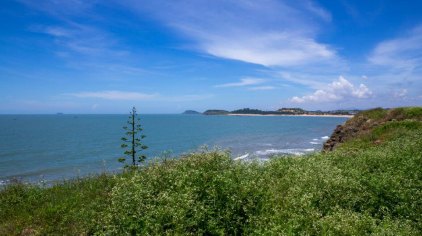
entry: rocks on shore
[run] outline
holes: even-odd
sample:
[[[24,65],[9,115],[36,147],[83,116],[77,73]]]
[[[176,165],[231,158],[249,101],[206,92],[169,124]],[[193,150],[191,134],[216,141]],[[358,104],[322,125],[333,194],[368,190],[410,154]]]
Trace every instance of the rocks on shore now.
[[[352,119],[348,120],[345,124],[337,126],[329,139],[324,143],[323,147],[323,151],[333,151],[340,144],[355,137],[366,134],[370,132],[376,127],[382,125],[386,123],[391,122],[406,120],[415,120],[422,121],[422,113],[420,107],[410,107],[406,108],[402,108],[388,109],[377,108],[361,112],[355,115]],[[383,142],[380,140],[374,140],[373,144],[377,145]]]
[[[333,151],[339,144],[358,136],[367,133],[375,127],[385,123],[387,120],[379,119],[372,119],[364,114],[366,113],[362,113],[357,115],[353,118],[349,120],[343,125],[338,125],[328,140],[324,143],[323,147],[323,151]]]

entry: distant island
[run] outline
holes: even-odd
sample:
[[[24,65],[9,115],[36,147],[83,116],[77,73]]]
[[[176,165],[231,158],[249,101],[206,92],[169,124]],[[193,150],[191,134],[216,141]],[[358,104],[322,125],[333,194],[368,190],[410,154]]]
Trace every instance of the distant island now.
[[[203,114],[199,112],[194,110],[187,110],[182,113],[183,114],[192,115],[196,115]]]
[[[361,111],[359,110],[343,110],[323,111],[319,110],[313,111],[308,111],[301,108],[282,108],[275,111],[265,111],[257,109],[245,108],[239,109],[233,111],[229,111],[220,109],[209,109],[202,113],[191,110],[187,110],[181,114],[192,114],[215,115],[231,115],[236,116],[234,115],[242,116],[265,115],[287,115],[310,116],[352,116]]]

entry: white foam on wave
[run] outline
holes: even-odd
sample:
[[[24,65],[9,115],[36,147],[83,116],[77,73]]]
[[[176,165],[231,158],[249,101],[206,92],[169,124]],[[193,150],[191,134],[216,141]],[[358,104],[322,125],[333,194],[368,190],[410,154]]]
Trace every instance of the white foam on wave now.
[[[312,142],[314,141],[308,143],[315,145],[320,144],[319,142]]]
[[[329,136],[324,136],[322,137],[321,138],[321,139],[326,140],[330,139],[329,138]]]
[[[274,146],[270,143],[264,143],[261,145],[266,146]]]
[[[284,149],[266,149],[268,150],[258,151],[254,152],[258,155],[267,155],[274,154],[283,153],[284,151]]]
[[[318,141],[320,139],[314,138],[313,141]]]
[[[299,156],[305,154],[305,152],[311,152],[315,150],[314,148],[310,148],[308,149],[269,149],[260,151],[256,151],[255,154],[259,156],[265,156],[277,154],[287,154]]]
[[[249,156],[249,153],[245,153],[247,154],[234,158],[234,160],[240,160],[244,159]]]

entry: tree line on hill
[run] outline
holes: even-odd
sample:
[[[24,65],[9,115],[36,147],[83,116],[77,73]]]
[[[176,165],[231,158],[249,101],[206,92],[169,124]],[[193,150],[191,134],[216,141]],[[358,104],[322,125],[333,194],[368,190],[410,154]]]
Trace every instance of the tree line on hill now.
[[[319,110],[313,111],[308,111],[301,108],[282,108],[275,111],[265,111],[257,109],[243,108],[244,109],[239,109],[232,111],[223,110],[217,109],[213,109],[207,110],[202,113],[192,110],[187,110],[182,114],[192,114],[215,115],[220,115],[239,114],[243,114],[266,115],[353,115],[359,112],[361,110],[343,110],[323,111]]]

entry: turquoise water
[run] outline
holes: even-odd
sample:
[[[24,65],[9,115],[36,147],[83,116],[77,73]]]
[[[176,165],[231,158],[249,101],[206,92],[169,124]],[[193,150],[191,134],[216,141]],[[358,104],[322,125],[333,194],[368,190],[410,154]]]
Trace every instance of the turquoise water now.
[[[0,182],[4,183],[11,179],[16,178],[26,181],[57,180],[76,177],[104,171],[117,171],[122,165],[117,162],[117,158],[122,156],[123,151],[120,147],[121,141],[124,131],[122,127],[126,122],[128,115],[0,115]],[[217,146],[231,151],[233,158],[247,160],[254,159],[265,160],[276,154],[286,154],[301,155],[308,152],[320,150],[324,139],[331,134],[336,125],[342,124],[347,118],[323,117],[299,117],[279,116],[257,117],[183,115],[140,115],[141,121],[147,136],[143,143],[149,146],[146,153],[149,158],[160,157],[165,150],[174,157],[184,153],[195,151],[205,144],[209,147]]]

